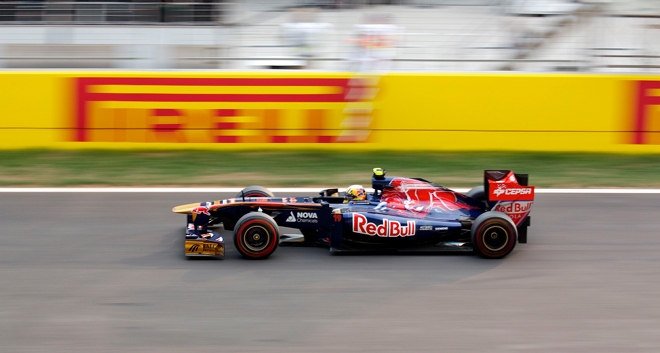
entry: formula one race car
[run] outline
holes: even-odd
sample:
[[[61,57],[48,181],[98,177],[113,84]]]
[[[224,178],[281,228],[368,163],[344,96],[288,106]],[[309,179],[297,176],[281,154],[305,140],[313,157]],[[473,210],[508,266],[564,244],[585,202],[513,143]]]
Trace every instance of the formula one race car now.
[[[329,247],[331,253],[376,251],[425,252],[473,251],[485,258],[501,258],[509,254],[518,242],[527,243],[527,228],[530,224],[530,212],[534,197],[534,186],[527,186],[528,176],[505,170],[485,170],[484,184],[462,194],[419,178],[387,177],[384,170],[375,167],[372,179],[373,192],[369,193],[340,192],[336,189],[323,189],[318,196],[300,197],[276,197],[265,187],[253,186],[243,189],[235,198],[173,207],[173,212],[187,215],[185,250],[186,256],[224,256],[225,246],[223,238],[208,227],[222,223],[225,229],[234,231],[233,240],[236,248],[246,259],[263,259],[271,255],[280,244],[317,245]],[[281,234],[279,226],[298,229],[301,234]]]

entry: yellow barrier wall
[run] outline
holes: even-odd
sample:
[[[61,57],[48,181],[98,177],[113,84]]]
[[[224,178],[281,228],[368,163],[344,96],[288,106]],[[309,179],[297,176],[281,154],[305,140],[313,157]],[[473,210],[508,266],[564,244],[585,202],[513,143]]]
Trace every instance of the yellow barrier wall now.
[[[413,150],[572,151],[660,153],[660,77],[600,75],[514,74],[393,74],[369,76],[346,73],[278,73],[44,72],[0,72],[0,104],[3,114],[0,120],[0,149],[29,148],[114,148],[177,149],[194,148],[217,149],[325,149],[348,150],[368,149]]]

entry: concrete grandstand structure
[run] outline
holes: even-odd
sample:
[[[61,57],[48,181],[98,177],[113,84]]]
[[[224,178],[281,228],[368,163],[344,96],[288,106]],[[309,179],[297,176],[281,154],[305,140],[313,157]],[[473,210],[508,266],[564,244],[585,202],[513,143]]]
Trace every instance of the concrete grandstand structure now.
[[[393,1],[393,5],[369,3],[388,3],[384,1],[248,1],[218,2],[207,1],[169,2],[152,1],[116,2],[17,1],[4,3],[0,10],[0,68],[106,68],[139,69],[230,69],[303,68],[323,70],[356,70],[371,66],[371,62],[358,65],[365,58],[361,32],[386,31],[389,38],[385,45],[381,44],[375,61],[387,61],[386,70],[482,71],[555,71],[656,73],[660,71],[660,44],[655,40],[660,34],[660,0],[586,0],[582,1],[548,0],[472,0],[468,1],[432,0]],[[166,13],[163,4],[170,6]]]

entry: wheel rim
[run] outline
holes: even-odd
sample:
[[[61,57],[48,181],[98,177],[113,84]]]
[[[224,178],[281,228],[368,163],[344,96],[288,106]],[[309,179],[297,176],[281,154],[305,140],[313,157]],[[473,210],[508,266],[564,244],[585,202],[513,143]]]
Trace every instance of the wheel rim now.
[[[485,247],[488,251],[495,252],[499,251],[505,248],[508,243],[509,239],[509,232],[503,227],[499,225],[491,225],[484,230],[482,237],[483,243]]]
[[[271,235],[269,231],[264,226],[257,224],[250,226],[243,232],[242,241],[246,249],[252,252],[256,253],[264,250],[268,247],[270,243]]]

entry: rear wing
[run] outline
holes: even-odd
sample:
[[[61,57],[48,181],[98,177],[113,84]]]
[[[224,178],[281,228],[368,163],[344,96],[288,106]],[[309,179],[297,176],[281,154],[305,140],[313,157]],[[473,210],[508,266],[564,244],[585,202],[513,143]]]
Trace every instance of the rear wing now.
[[[491,210],[505,213],[516,225],[518,229],[518,242],[523,243],[527,243],[527,227],[531,224],[529,216],[534,199],[535,193],[535,187],[528,185],[528,174],[516,174],[509,170],[486,170],[484,173],[484,190]]]
[[[528,186],[528,174],[517,174],[509,170],[484,170],[484,189],[489,202],[496,201],[534,201],[534,186]]]

